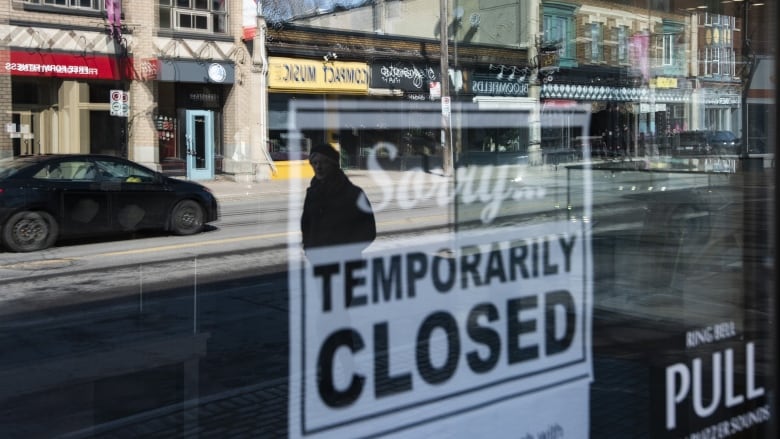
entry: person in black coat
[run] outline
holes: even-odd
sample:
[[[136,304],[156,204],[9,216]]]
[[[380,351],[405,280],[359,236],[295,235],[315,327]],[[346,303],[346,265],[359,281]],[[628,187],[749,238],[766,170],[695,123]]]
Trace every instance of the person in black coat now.
[[[363,190],[351,182],[340,168],[339,153],[328,143],[313,146],[309,155],[309,161],[315,173],[306,192],[301,220],[302,244],[305,251],[318,247],[361,243],[364,250],[376,238],[376,227],[374,214],[369,201]]]

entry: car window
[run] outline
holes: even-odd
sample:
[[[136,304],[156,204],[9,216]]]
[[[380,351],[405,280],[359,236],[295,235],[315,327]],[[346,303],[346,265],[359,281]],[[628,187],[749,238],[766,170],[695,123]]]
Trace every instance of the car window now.
[[[46,165],[32,177],[38,179],[70,180],[87,181],[92,181],[97,179],[97,173],[94,164],[86,160],[68,160],[64,161],[51,163]]]
[[[112,181],[121,181],[133,183],[146,182],[154,182],[154,174],[150,171],[141,167],[126,163],[116,162],[108,160],[97,160],[96,163],[102,177]]]
[[[20,170],[30,165],[30,162],[26,161],[18,160],[0,160],[0,179],[7,178],[15,174]]]

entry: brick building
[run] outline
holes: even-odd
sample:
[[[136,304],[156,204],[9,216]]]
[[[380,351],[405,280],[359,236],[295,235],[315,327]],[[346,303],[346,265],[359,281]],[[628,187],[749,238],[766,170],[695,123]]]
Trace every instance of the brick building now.
[[[7,134],[0,139],[0,152],[3,156],[46,153],[102,153],[124,156],[170,174],[196,179],[212,179],[216,172],[228,174],[237,179],[261,179],[270,176],[269,163],[258,146],[264,145],[258,102],[264,90],[261,69],[252,64],[251,40],[243,40],[243,4],[239,1],[173,3],[153,0],[64,2],[43,0],[15,0],[0,3],[0,31],[4,44],[0,51],[0,104],[6,109],[0,117]]]

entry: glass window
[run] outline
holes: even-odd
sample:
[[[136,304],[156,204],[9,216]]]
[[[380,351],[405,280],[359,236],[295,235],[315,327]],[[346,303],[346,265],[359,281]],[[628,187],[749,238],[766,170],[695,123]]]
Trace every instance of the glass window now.
[[[621,26],[617,29],[618,49],[618,62],[623,63],[627,63],[628,59],[629,49],[628,30],[625,26]]]
[[[98,11],[104,10],[104,0],[20,0],[26,3],[34,4],[64,8],[79,9]]]
[[[228,26],[227,3],[225,0],[176,0],[174,7],[170,7],[168,2],[160,3],[159,8],[160,13],[158,24],[161,29],[166,29],[201,32],[218,33],[223,34],[228,32]],[[172,22],[171,14],[174,17]]]
[[[90,161],[74,159],[76,160],[66,160],[54,163],[43,168],[32,177],[38,179],[67,180],[93,180],[97,177],[94,170],[94,166]]]
[[[133,183],[144,182],[150,182],[154,181],[154,174],[149,170],[141,167],[126,163],[97,159],[95,163],[102,178],[112,181],[121,181]]]
[[[668,35],[663,35],[662,40],[663,47],[662,48],[662,57],[664,66],[670,66],[674,64],[674,55],[675,47],[674,43],[675,39],[675,35]]]
[[[596,62],[603,61],[603,25],[600,23],[591,23],[590,26],[591,50],[591,61]]]
[[[123,0],[128,40],[111,39],[103,0],[12,0],[0,82],[0,233],[0,438],[404,438],[489,439],[779,438],[777,195],[779,1],[664,0],[292,0]],[[129,106],[111,105],[110,89],[128,91]],[[449,53],[442,53],[441,24],[448,25]]]
[[[568,19],[565,17],[546,15],[544,17],[544,39],[546,43],[559,45],[559,54],[562,58],[567,57],[568,45]]]

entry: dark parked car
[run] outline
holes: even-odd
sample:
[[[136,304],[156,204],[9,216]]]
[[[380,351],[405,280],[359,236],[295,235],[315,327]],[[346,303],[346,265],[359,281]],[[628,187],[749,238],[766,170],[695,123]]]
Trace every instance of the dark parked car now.
[[[90,155],[38,155],[18,157],[0,161],[0,240],[6,249],[19,252],[40,250],[51,246],[60,238],[82,237],[150,229],[166,230],[181,236],[200,232],[205,224],[218,219],[218,206],[215,198],[206,187],[194,182],[171,178],[128,160],[112,156]]]
[[[673,154],[678,155],[722,155],[739,154],[740,141],[734,133],[720,130],[722,131],[689,131],[681,132],[673,147]]]

